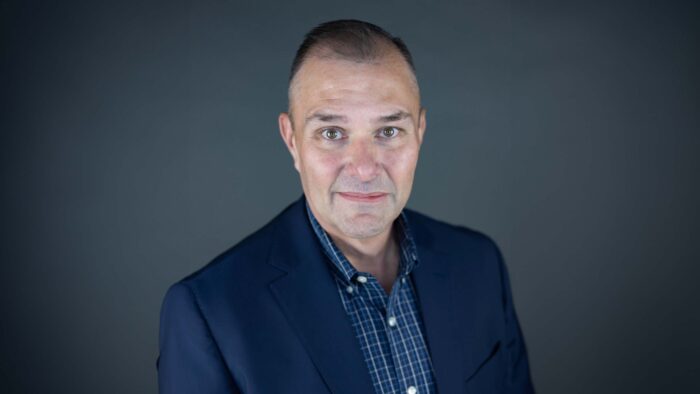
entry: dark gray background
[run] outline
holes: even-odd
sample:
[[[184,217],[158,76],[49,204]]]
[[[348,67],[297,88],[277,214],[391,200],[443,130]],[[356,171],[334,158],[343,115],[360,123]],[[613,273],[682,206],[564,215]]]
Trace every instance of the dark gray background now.
[[[698,213],[699,83],[699,2],[639,1],[473,1],[461,3],[345,1],[283,2],[181,1],[153,2],[1,1],[2,85],[1,150],[2,170],[1,329],[0,390],[10,393],[107,393],[156,392],[158,310],[167,287],[268,221],[301,193],[298,177],[277,132],[276,117],[286,106],[287,70],[304,33],[319,22],[339,18],[365,18],[403,37],[413,52],[428,114],[428,128],[409,206],[437,218],[485,231],[499,242],[509,266],[517,308],[528,345],[534,382],[539,393],[700,393],[700,346]]]

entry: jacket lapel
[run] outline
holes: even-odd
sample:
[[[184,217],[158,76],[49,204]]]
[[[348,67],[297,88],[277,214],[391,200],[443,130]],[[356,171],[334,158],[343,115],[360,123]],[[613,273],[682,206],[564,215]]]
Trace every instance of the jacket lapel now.
[[[459,343],[457,328],[454,324],[455,318],[455,308],[452,289],[451,274],[449,264],[451,256],[434,251],[426,247],[421,239],[421,234],[417,233],[416,241],[419,259],[419,263],[412,273],[413,279],[415,284],[424,325],[426,338],[431,356],[438,392],[445,393],[452,393],[463,392],[464,378],[462,371],[462,361],[459,357],[461,347]]]
[[[364,359],[350,322],[342,305],[335,282],[325,260],[325,256],[306,217],[303,197],[290,207],[276,230],[275,242],[270,253],[269,263],[288,273],[270,284],[270,289],[291,325],[296,332],[331,393],[371,393],[374,389]]]

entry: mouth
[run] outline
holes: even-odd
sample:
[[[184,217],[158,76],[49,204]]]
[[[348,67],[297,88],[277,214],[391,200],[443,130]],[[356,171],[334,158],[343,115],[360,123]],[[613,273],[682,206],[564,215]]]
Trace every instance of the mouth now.
[[[358,202],[372,203],[381,201],[387,197],[389,193],[364,193],[342,192],[337,193],[342,197],[348,200]]]

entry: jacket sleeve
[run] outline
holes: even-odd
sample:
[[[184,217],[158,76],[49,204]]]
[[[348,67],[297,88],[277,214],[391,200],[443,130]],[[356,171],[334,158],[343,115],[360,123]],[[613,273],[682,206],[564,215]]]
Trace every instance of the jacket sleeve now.
[[[162,305],[160,319],[159,357],[156,363],[158,372],[159,394],[189,393],[226,394],[240,393],[233,380],[224,362],[223,358],[192,292],[185,283],[177,283],[168,290]]]
[[[502,298],[505,320],[505,349],[507,353],[508,367],[507,381],[504,383],[507,389],[503,392],[510,393],[528,394],[535,392],[532,384],[526,347],[514,306],[508,272],[501,253],[498,247],[492,242],[496,252],[501,273],[502,293]]]

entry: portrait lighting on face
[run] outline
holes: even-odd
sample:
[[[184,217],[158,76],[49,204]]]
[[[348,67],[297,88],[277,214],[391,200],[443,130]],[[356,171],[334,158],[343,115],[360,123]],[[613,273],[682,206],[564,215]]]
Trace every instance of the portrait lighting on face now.
[[[413,72],[398,51],[389,49],[373,62],[358,62],[325,56],[312,56],[303,63],[293,81],[290,90],[290,114],[280,115],[280,130],[294,160],[294,164],[301,177],[302,185],[310,207],[323,227],[334,236],[343,238],[364,239],[387,234],[391,224],[405,206],[410,194],[416,165],[425,127],[425,112],[421,107]]]

